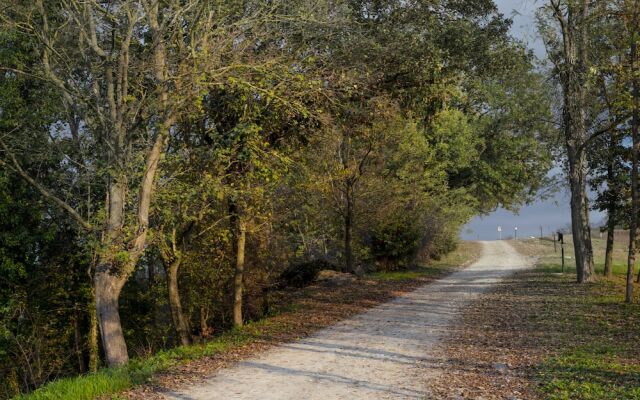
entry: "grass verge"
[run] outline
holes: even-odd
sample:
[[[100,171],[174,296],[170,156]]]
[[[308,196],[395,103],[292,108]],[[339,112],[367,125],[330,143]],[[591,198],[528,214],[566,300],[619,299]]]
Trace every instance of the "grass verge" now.
[[[16,398],[22,400],[83,399],[92,399],[116,394],[137,385],[147,382],[153,375],[189,361],[216,354],[241,345],[251,340],[254,336],[256,327],[249,325],[242,329],[229,332],[222,335],[214,340],[202,345],[183,346],[161,351],[146,359],[135,359],[125,366],[117,368],[104,368],[95,373],[71,378],[58,379],[31,393]]]
[[[620,259],[615,259],[614,276],[610,279],[600,278],[596,283],[584,285],[573,284],[575,274],[573,265],[562,274],[560,261],[550,245],[538,242],[528,244],[535,246],[539,255],[538,270],[544,273],[543,281],[547,290],[546,304],[537,317],[542,329],[552,333],[540,347],[550,347],[550,356],[544,358],[536,368],[540,394],[543,398],[553,400],[613,400],[640,399],[640,319],[640,304],[623,304],[626,267]],[[598,241],[594,241],[595,253],[599,254]],[[597,262],[598,272],[602,274],[602,264]],[[566,254],[572,256],[572,251]]]

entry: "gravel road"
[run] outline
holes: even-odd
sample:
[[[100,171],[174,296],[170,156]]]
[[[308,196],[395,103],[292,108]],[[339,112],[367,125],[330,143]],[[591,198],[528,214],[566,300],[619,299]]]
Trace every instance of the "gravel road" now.
[[[469,267],[426,285],[407,295],[395,299],[319,332],[303,340],[278,346],[256,357],[245,360],[232,367],[219,371],[202,384],[174,392],[165,393],[166,398],[187,400],[246,399],[431,399],[429,387],[430,378],[447,372],[443,361],[435,358],[435,348],[453,326],[462,309],[498,281],[516,270],[528,267],[530,262],[505,241],[482,242],[482,255],[478,261]]]

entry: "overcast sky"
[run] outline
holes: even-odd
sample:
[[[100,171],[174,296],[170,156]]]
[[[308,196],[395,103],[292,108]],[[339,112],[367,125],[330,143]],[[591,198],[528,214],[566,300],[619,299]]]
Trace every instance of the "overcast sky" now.
[[[539,236],[541,226],[545,235],[560,228],[567,227],[570,221],[569,195],[565,192],[560,192],[552,199],[545,201],[539,201],[529,206],[522,207],[517,215],[501,209],[485,217],[478,217],[474,219],[461,230],[462,239],[475,240],[492,240],[498,238],[497,226],[501,226],[503,237],[514,236],[516,227],[518,227],[518,237]],[[538,57],[545,58],[545,52],[544,47],[537,35],[535,23],[535,11],[542,4],[540,0],[494,0],[504,15],[513,19],[512,34],[516,37],[526,42],[535,52]],[[591,217],[592,224],[598,224],[604,220],[604,214],[597,212],[592,212]]]

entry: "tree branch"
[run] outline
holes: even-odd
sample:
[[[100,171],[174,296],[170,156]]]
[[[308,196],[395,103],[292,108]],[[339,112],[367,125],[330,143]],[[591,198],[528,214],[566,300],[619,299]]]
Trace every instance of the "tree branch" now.
[[[56,196],[32,178],[21,166],[14,154],[8,148],[2,139],[0,139],[0,145],[10,159],[13,166],[13,168],[4,161],[0,159],[0,165],[3,165],[13,170],[24,180],[36,189],[46,198],[67,212],[81,226],[85,229],[90,230],[92,229],[92,225],[88,222],[72,207],[67,203]]]

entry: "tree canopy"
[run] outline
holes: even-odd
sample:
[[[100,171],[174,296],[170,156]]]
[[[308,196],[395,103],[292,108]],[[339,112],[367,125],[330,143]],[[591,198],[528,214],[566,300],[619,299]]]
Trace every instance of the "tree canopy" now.
[[[37,2],[33,5],[7,0],[0,21],[0,273],[0,397],[31,391],[50,379],[126,363],[130,355],[180,344],[259,318],[266,312],[260,300],[284,270],[315,263],[360,275],[376,269],[406,268],[420,259],[436,258],[454,248],[460,227],[473,216],[502,207],[513,209],[533,199],[551,166],[549,88],[530,51],[507,33],[512,22],[499,13],[493,1],[400,0],[278,1],[225,0],[153,1],[149,0]]]

